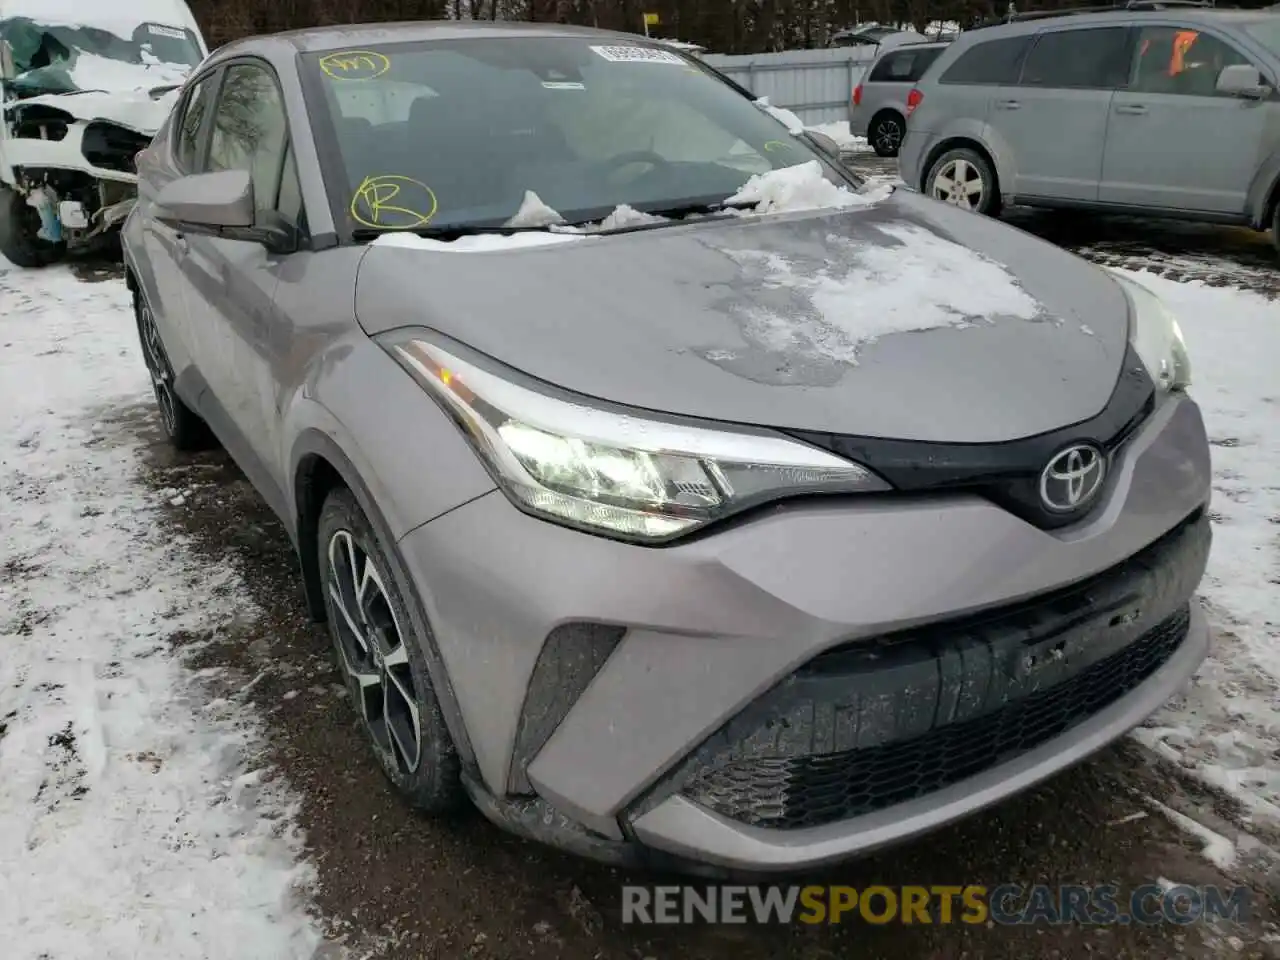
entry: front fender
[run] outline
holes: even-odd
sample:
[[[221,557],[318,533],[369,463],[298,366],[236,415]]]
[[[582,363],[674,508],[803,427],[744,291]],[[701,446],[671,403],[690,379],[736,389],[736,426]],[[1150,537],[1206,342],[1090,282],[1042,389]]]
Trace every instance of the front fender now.
[[[387,533],[395,543],[413,529],[458,506],[495,488],[494,482],[452,420],[437,404],[385,351],[358,331],[328,347],[313,363],[311,373],[285,409],[282,436],[288,438],[289,482],[285,484],[296,533],[299,510],[299,470],[307,456],[319,455],[330,461],[354,492],[359,482],[385,521]]]

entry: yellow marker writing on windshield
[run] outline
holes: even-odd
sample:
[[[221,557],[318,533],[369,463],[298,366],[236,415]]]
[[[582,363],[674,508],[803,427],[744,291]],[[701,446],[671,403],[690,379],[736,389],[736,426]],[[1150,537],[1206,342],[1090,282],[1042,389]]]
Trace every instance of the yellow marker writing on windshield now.
[[[767,142],[763,145],[763,149],[767,152],[771,152],[779,149],[788,150],[792,149],[792,145],[779,140],[772,140]]]
[[[367,176],[356,189],[350,204],[350,213],[354,221],[365,226],[377,228],[410,229],[427,225],[438,209],[436,194],[428,187],[419,181],[400,175]]]
[[[375,51],[354,50],[329,53],[319,59],[320,69],[331,78],[346,80],[366,80],[378,77],[386,73],[391,68],[390,60],[384,55]]]

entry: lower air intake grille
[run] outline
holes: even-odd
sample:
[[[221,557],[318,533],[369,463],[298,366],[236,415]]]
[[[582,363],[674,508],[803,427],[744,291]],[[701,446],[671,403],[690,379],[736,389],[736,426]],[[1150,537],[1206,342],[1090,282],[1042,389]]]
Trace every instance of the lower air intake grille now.
[[[700,769],[681,791],[686,797],[733,820],[755,826],[780,829],[813,827],[862,815],[920,797],[956,783],[1035,748],[1074,727],[1135,689],[1170,658],[1189,632],[1189,609],[1185,607],[1111,656],[1097,662],[1068,680],[976,718],[936,728],[915,738],[872,747],[798,757],[745,760]]]

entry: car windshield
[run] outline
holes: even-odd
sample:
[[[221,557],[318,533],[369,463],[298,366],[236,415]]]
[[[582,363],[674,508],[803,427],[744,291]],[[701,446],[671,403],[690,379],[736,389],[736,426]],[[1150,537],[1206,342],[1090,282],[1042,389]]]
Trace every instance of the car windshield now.
[[[203,56],[196,36],[188,29],[151,23],[111,30],[98,27],[41,23],[24,17],[0,21],[0,38],[6,43],[11,61],[8,83],[18,96],[97,90],[112,92],[149,89],[178,84]]]
[[[1244,28],[1247,34],[1276,56],[1280,56],[1280,17],[1273,16],[1266,19],[1246,24]]]
[[[753,175],[822,159],[818,153],[760,106],[676,52],[654,45],[559,37],[518,37],[372,46],[359,50],[303,57],[310,84],[324,105],[312,104],[313,122],[326,159],[326,179],[336,207],[351,229],[459,228],[501,225],[525,208],[513,226],[545,226],[530,214],[547,207],[569,224],[603,219],[622,205],[643,212],[672,212],[727,199]],[[828,164],[821,163],[827,176],[840,183]]]

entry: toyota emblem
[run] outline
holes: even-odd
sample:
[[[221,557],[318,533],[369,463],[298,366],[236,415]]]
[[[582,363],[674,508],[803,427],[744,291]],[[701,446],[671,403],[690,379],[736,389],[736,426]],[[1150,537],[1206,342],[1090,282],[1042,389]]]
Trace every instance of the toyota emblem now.
[[[1039,493],[1041,501],[1045,508],[1056,513],[1067,513],[1079,510],[1091,503],[1102,490],[1107,468],[1106,460],[1101,450],[1091,444],[1076,444],[1057,453],[1044,468],[1039,478]]]

